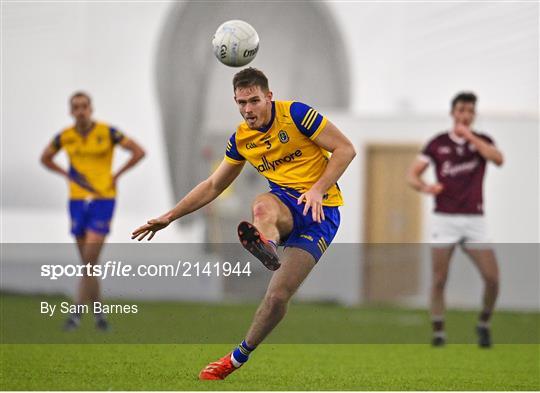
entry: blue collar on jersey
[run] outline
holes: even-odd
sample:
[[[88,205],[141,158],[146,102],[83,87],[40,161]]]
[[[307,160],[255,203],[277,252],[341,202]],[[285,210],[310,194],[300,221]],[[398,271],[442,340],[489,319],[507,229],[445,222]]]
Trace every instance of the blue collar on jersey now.
[[[271,127],[273,123],[275,116],[275,103],[276,102],[272,101],[272,105],[271,118],[268,124],[258,129],[257,130],[261,132],[267,132]]]

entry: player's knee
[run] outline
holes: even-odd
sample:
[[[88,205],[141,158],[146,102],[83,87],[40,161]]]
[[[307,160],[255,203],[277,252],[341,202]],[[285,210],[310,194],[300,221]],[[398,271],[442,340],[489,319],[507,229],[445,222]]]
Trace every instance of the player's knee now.
[[[273,201],[268,197],[259,197],[253,202],[252,210],[254,218],[261,220],[276,220],[277,218],[276,210],[274,205],[274,201]]]
[[[434,275],[432,286],[433,284],[433,290],[438,291],[443,291],[445,287],[447,279],[446,275],[436,275],[435,277]]]
[[[284,309],[287,305],[290,298],[290,294],[286,291],[280,290],[272,290],[267,293],[265,301],[272,310],[276,311]]]

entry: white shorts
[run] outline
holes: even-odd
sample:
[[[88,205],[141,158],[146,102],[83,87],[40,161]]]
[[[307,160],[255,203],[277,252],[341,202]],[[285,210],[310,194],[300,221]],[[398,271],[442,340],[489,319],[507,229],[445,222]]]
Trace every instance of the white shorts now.
[[[490,243],[487,233],[484,215],[452,214],[436,213],[432,215],[431,226],[431,243],[445,245],[449,245],[462,244],[472,248],[476,247],[483,248],[491,248],[485,243]]]

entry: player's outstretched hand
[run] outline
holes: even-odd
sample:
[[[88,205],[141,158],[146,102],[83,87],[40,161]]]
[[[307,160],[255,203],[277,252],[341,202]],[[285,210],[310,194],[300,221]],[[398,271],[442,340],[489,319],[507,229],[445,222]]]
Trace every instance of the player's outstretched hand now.
[[[434,195],[437,195],[443,191],[444,187],[441,183],[435,183],[437,184],[428,185],[425,187],[423,191],[426,193]]]
[[[157,218],[149,220],[146,224],[138,228],[132,232],[132,240],[136,238],[139,242],[149,235],[148,240],[149,241],[154,237],[156,232],[166,227],[171,223],[170,219],[164,216],[162,216]]]
[[[323,194],[313,189],[311,189],[298,197],[297,204],[299,205],[303,202],[305,202],[303,213],[304,217],[308,212],[311,207],[312,217],[313,221],[320,223],[325,219],[325,217],[322,202]]]

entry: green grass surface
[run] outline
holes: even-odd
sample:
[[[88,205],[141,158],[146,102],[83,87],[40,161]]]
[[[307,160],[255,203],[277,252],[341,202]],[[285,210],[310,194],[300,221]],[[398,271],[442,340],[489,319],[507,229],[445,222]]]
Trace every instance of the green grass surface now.
[[[4,295],[0,297],[1,304],[0,389],[5,390],[540,390],[540,351],[537,313],[517,313],[499,312],[494,321],[495,347],[489,350],[481,349],[475,344],[473,330],[476,313],[460,311],[448,312],[448,328],[451,341],[469,344],[451,344],[443,348],[432,348],[425,343],[429,340],[429,324],[424,311],[392,308],[349,308],[327,305],[293,305],[287,318],[269,338],[268,342],[256,350],[248,364],[224,381],[198,381],[197,376],[202,367],[227,353],[241,339],[251,319],[255,305],[206,305],[169,302],[138,302],[141,311],[134,316],[118,315],[111,317],[113,329],[110,333],[96,332],[88,316],[79,332],[65,333],[59,329],[64,316],[50,318],[39,315],[39,300],[57,302],[62,298]],[[232,344],[215,344],[219,338]],[[148,344],[134,344],[139,340]]]
[[[91,314],[83,316],[82,328],[67,335],[61,328],[66,316],[57,312],[52,318],[40,313],[40,301],[47,301],[58,305],[66,298],[46,296],[20,296],[0,293],[0,326],[3,343],[99,343],[204,344],[235,343],[242,339],[252,320],[257,304],[217,304],[135,301],[140,311],[136,314],[111,315],[112,331],[106,334],[96,334]],[[426,311],[392,307],[346,307],[329,304],[296,304],[292,303],[285,319],[269,337],[266,343],[285,344],[423,344],[430,340],[430,321]],[[493,321],[493,335],[498,343],[513,344],[540,344],[540,314],[497,311]],[[475,327],[478,312],[453,310],[448,313],[446,322],[450,343],[467,344],[476,342]],[[127,303],[111,301],[107,303]]]
[[[451,345],[441,349],[422,345],[405,344],[377,345],[272,344],[261,346],[246,365],[224,381],[197,381],[197,375],[201,368],[230,350],[230,345],[190,344],[148,344],[144,345],[126,344],[99,344],[77,345],[56,344],[52,345],[2,345],[2,389],[6,390],[533,390],[539,390],[539,347],[535,345],[499,345],[490,350],[481,350],[473,345]]]

